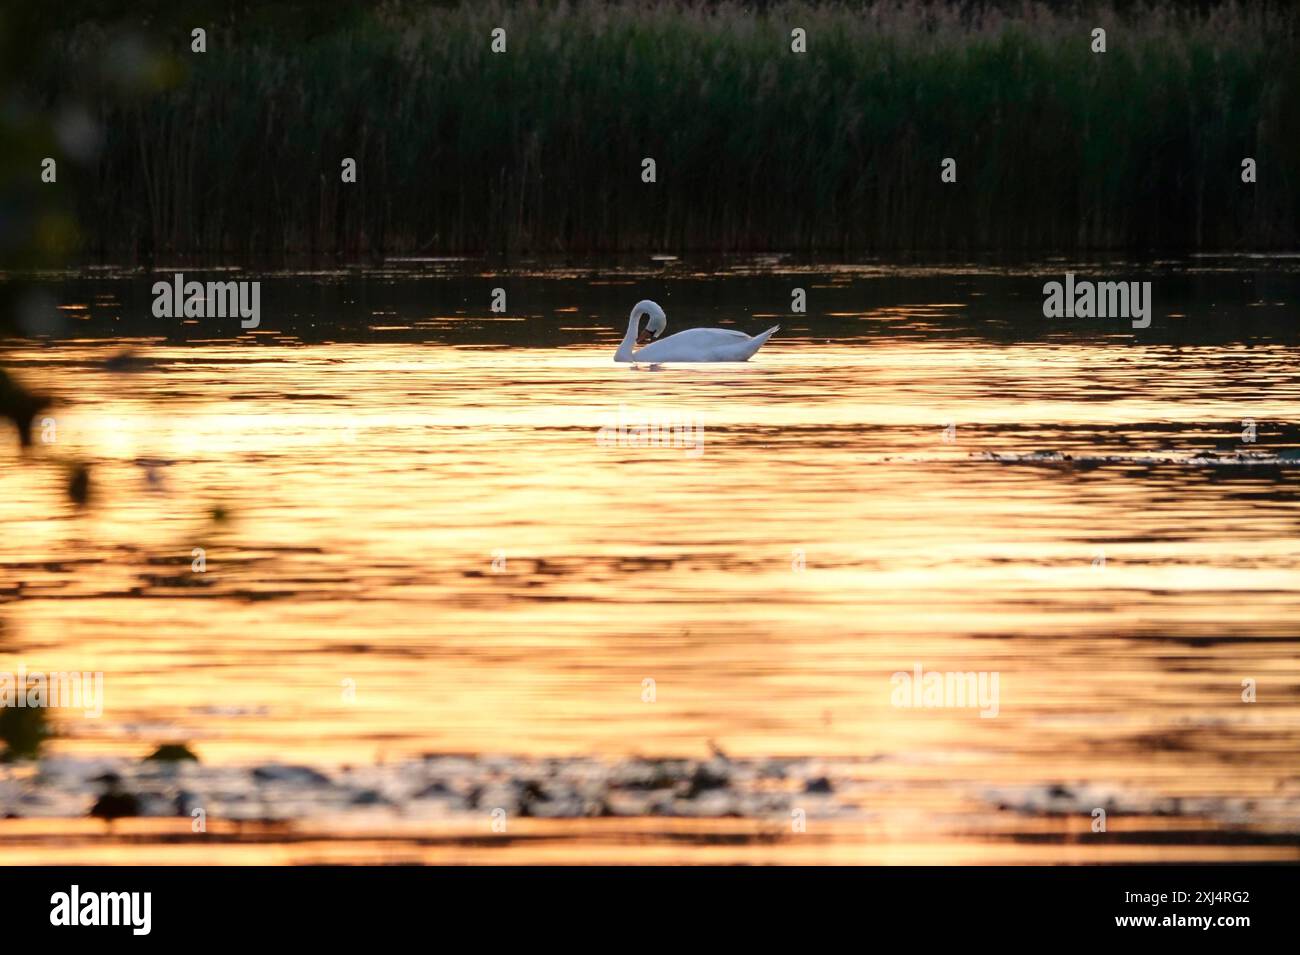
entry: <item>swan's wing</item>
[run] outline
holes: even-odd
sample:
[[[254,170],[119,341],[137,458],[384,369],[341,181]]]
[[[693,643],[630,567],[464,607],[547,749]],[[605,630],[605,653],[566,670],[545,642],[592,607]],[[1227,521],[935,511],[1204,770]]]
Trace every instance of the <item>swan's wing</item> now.
[[[730,356],[736,353],[739,346],[752,341],[751,336],[739,331],[714,328],[696,328],[686,330],[648,344],[633,355],[633,360],[643,362],[670,361],[722,361],[737,360]]]
[[[685,330],[659,340],[664,342],[671,341],[701,345],[721,341],[729,342],[737,340],[748,340],[750,336],[742,332],[735,330],[715,328],[695,328]]]
[[[751,337],[747,334],[736,330],[724,329],[700,329],[700,331],[707,332],[717,336],[726,338],[747,339]]]

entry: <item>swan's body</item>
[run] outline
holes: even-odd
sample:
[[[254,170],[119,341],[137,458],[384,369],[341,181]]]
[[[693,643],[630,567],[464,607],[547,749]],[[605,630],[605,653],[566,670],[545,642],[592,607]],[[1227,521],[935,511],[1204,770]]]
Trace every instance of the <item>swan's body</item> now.
[[[741,362],[749,359],[780,326],[776,326],[754,337],[738,331],[713,328],[699,328],[686,330],[653,342],[634,353],[633,360],[640,362]]]
[[[656,339],[666,327],[666,316],[661,307],[649,300],[643,300],[634,307],[630,316],[627,332],[615,355],[615,362],[746,362],[780,327],[775,326],[756,336],[750,336],[738,331],[713,328],[701,328],[685,330],[661,340],[652,340],[638,351],[633,349],[640,340],[639,331],[640,318],[643,314],[649,316],[645,333]]]

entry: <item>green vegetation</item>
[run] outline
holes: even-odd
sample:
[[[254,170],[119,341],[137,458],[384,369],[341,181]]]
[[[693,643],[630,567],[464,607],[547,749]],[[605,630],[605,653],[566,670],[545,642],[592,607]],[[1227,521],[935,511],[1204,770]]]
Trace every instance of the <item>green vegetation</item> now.
[[[6,744],[6,748],[0,756],[0,762],[11,762],[16,760],[37,758],[45,741],[55,734],[45,710],[40,707],[0,706],[0,740]]]
[[[1294,248],[1300,220],[1300,16],[1285,6],[1089,7],[1058,13],[1043,5],[973,8],[956,3],[770,4],[499,3],[450,6],[409,2],[377,8],[279,4],[281,16],[159,14],[145,26],[102,16],[63,26],[27,87],[45,105],[79,98],[103,126],[103,148],[94,167],[69,174],[84,251],[103,256],[197,253],[213,257],[311,252],[357,257],[394,253],[778,250],[855,253]],[[165,60],[148,75],[163,91],[129,98],[131,36]],[[208,53],[191,53],[189,29],[208,28]],[[940,183],[941,158],[957,158],[958,183]],[[358,183],[339,182],[342,158],[358,160]],[[491,30],[508,30],[508,53],[490,52]],[[1258,160],[1258,183],[1241,183],[1241,160]],[[1107,53],[1089,50],[1094,26],[1107,28]],[[807,54],[790,52],[793,27],[807,30]],[[656,159],[658,182],[641,182],[642,157]]]

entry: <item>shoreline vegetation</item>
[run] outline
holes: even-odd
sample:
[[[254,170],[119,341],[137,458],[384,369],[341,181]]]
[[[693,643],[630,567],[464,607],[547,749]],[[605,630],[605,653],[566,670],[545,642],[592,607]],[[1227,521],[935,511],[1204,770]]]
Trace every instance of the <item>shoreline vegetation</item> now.
[[[408,1],[376,8],[331,1],[221,6],[181,3],[130,17],[107,15],[101,5],[69,4],[20,82],[23,98],[38,114],[70,117],[38,154],[60,157],[58,183],[32,187],[65,192],[68,214],[50,242],[79,257],[147,262],[164,254],[238,258],[316,255],[363,259],[395,255],[493,255],[791,251],[845,255],[1191,251],[1294,249],[1300,236],[1300,15],[1283,5],[1087,5],[1060,13],[1042,4],[880,3],[852,4],[487,3],[450,6]],[[206,53],[190,51],[194,26],[206,28]],[[807,53],[792,53],[791,29],[806,30]],[[957,182],[941,182],[941,161],[955,158]],[[1243,158],[1257,161],[1258,181],[1242,182]],[[1107,29],[1105,54],[1089,48],[1097,26]],[[344,158],[356,159],[356,183],[341,182]],[[490,49],[496,27],[506,29],[504,54]],[[655,159],[655,183],[643,182],[645,158]]]

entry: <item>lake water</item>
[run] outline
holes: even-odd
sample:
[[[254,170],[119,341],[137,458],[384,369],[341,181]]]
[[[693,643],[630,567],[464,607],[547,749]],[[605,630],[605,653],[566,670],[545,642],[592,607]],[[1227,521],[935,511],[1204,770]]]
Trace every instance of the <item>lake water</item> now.
[[[103,716],[55,710],[57,758],[135,760],[163,742],[187,741],[206,767],[298,763],[329,771],[415,760],[428,753],[590,758],[667,757],[811,760],[855,808],[792,833],[789,819],[520,819],[517,838],[483,845],[483,818],[444,821],[445,840],[393,815],[350,829],[346,816],[301,826],[169,842],[190,820],[21,819],[0,823],[0,853],[15,861],[302,861],[306,860],[1011,862],[1300,858],[1300,497],[1300,373],[1300,260],[1203,259],[1142,265],[1071,263],[1079,276],[1153,280],[1153,324],[1043,319],[1041,286],[1068,266],[803,266],[767,260],[591,269],[407,261],[381,268],[224,275],[262,280],[262,327],[242,334],[235,319],[153,319],[150,275],[108,269],[44,277],[59,316],[49,338],[8,343],[2,362],[26,383],[57,396],[55,439],[23,458],[7,443],[0,509],[0,670],[104,671]],[[671,332],[698,325],[781,330],[749,364],[645,368],[611,361],[634,301],[650,296],[666,307]],[[996,677],[997,705],[900,706],[893,674],[919,669]],[[90,464],[92,500],[81,508],[66,499],[65,467]],[[637,443],[640,424],[679,428],[665,447]],[[794,287],[807,290],[808,313],[790,313]],[[488,310],[495,287],[506,290],[506,312]],[[1107,810],[1107,832],[1092,832],[1094,808]]]

